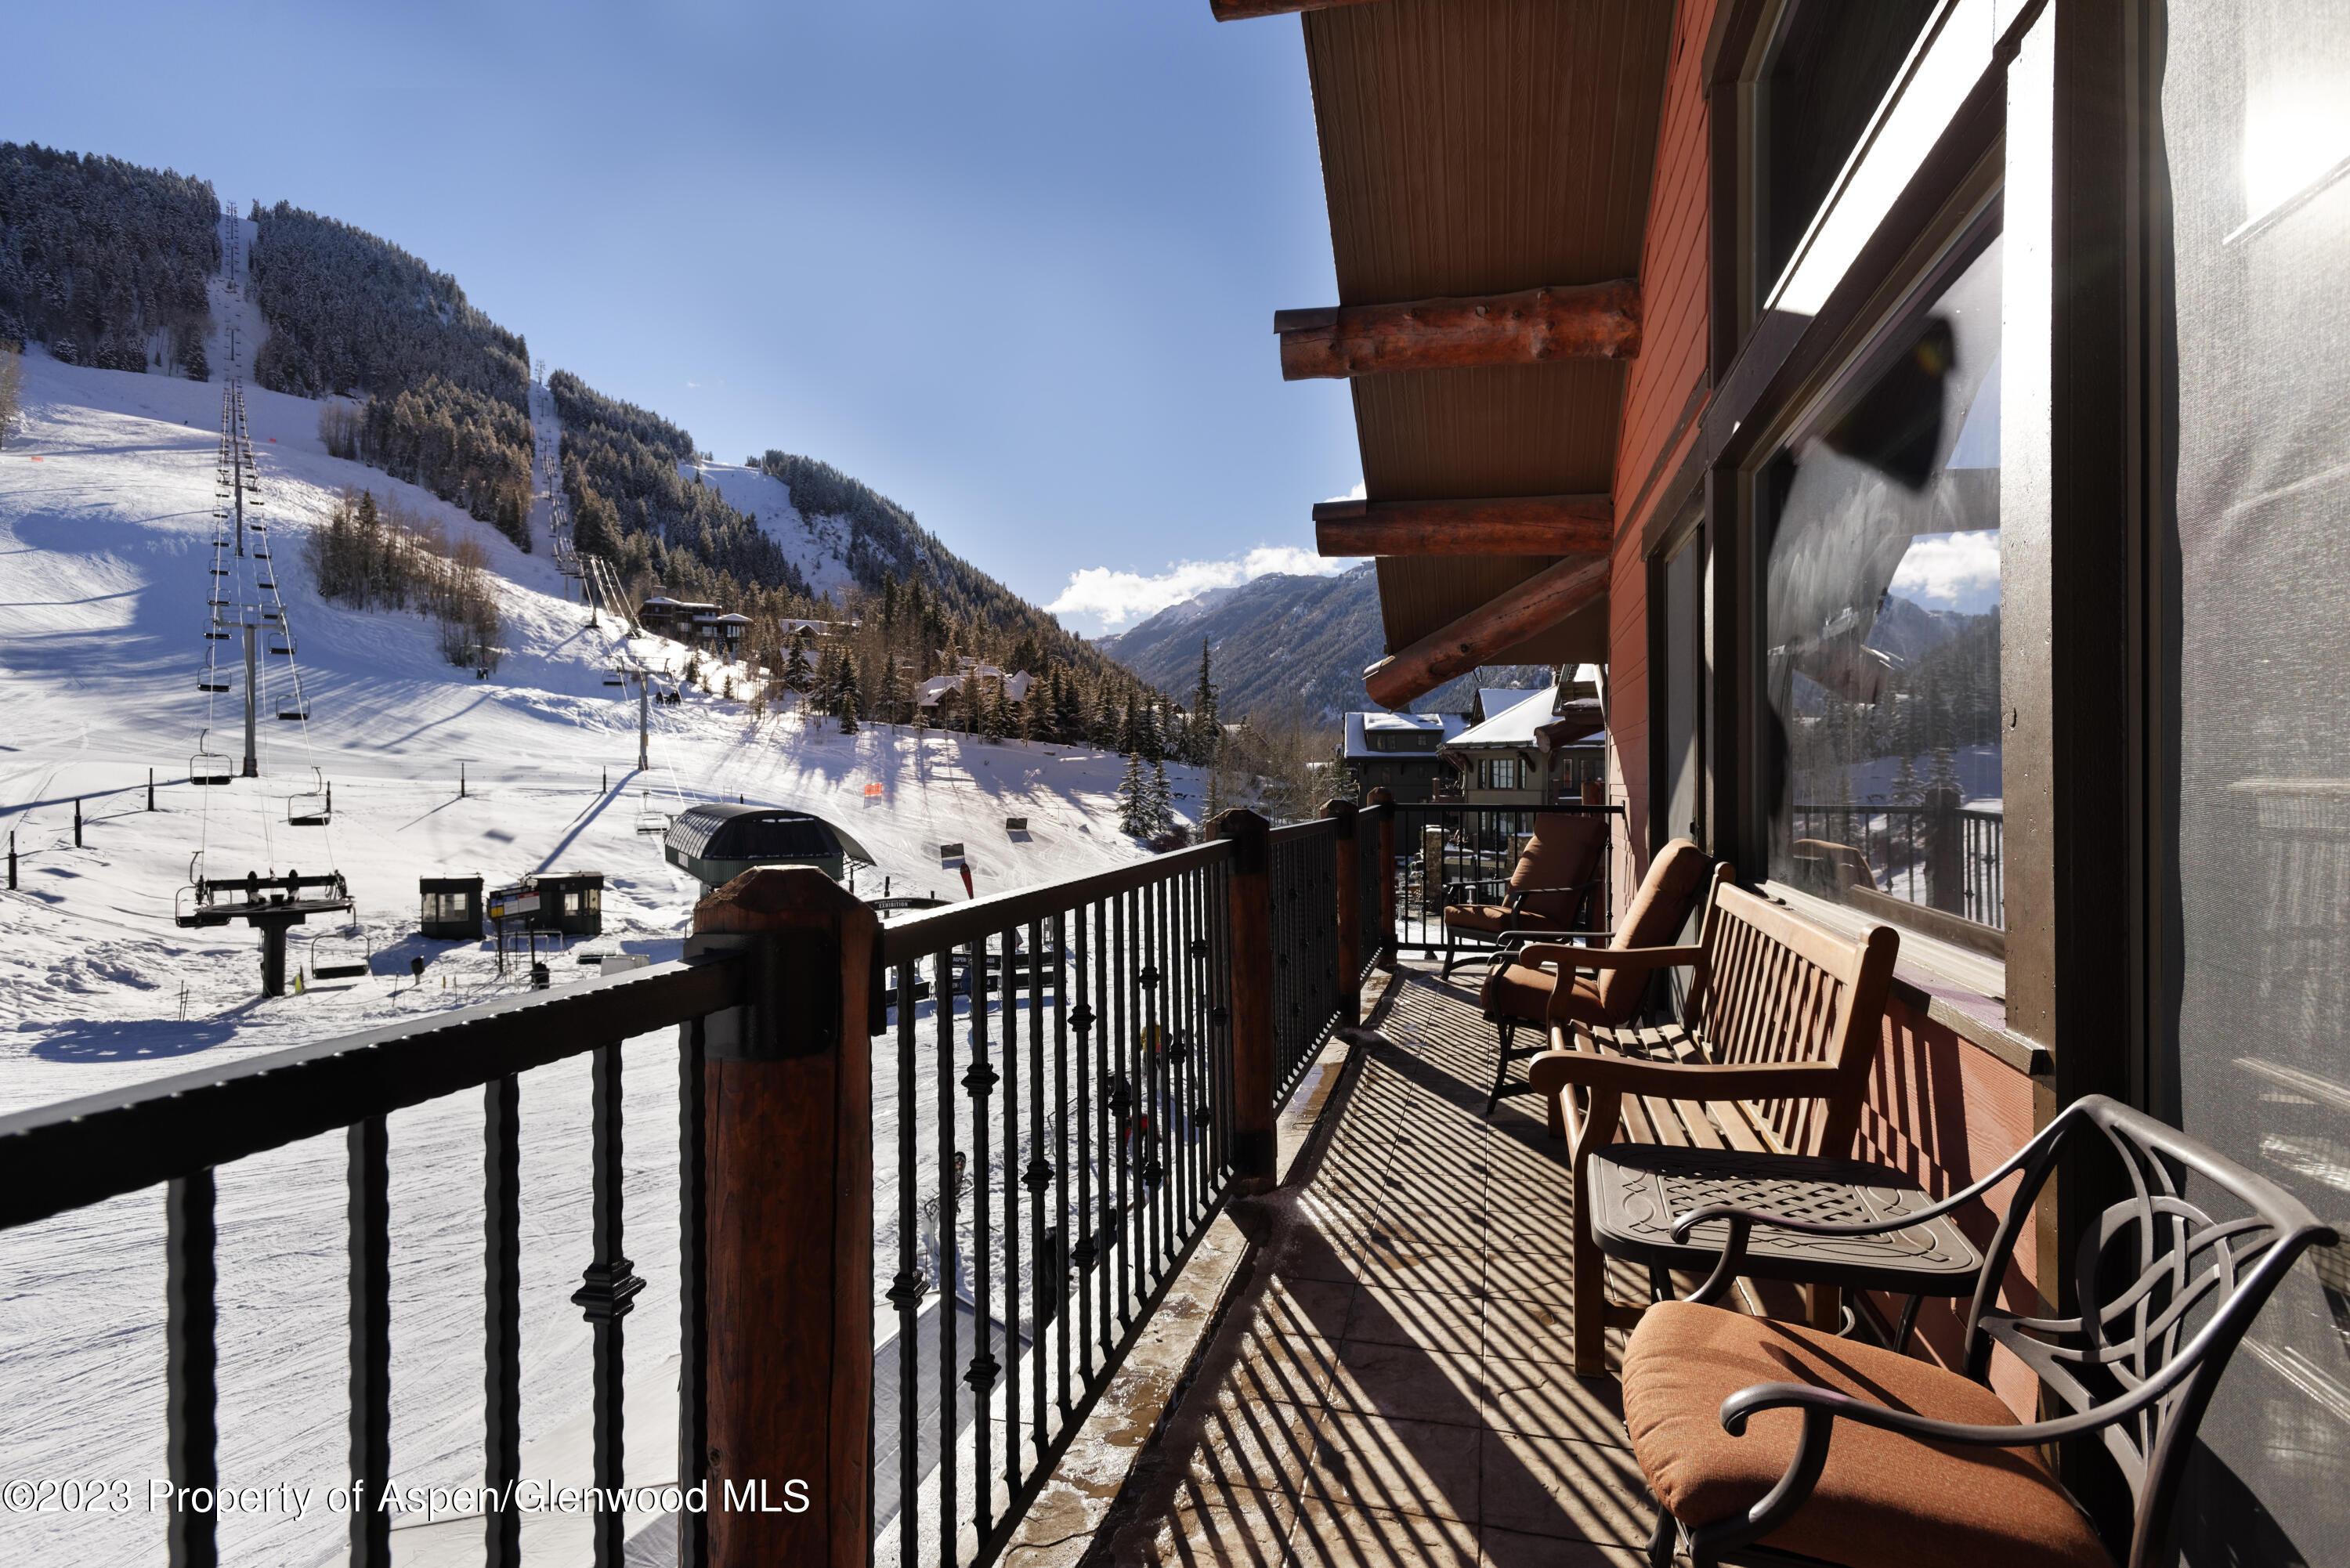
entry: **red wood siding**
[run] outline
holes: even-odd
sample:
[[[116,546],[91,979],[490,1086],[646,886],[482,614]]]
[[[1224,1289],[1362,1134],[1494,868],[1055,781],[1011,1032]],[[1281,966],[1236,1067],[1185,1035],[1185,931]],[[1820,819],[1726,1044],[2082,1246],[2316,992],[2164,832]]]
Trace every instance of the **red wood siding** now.
[[[1707,374],[1709,220],[1708,107],[1700,90],[1704,46],[1720,0],[1679,0],[1642,252],[1643,330],[1641,353],[1629,368],[1614,471],[1617,531],[1609,602],[1609,717],[1619,770],[1611,791],[1625,805],[1636,874],[1646,866],[1648,834],[1648,703],[1646,570],[1639,543],[1665,487],[1650,476],[1679,462],[1695,423],[1675,439]]]
[[[1901,1169],[1938,1199],[1963,1189],[2026,1143],[2035,1131],[2033,1080],[1897,998],[1888,1002],[1883,1039],[1872,1073],[1855,1155]],[[1918,1318],[1918,1355],[1956,1369],[1968,1303],[1925,1303]],[[2022,1420],[2035,1419],[2038,1379],[2003,1349],[1994,1355],[1992,1386]],[[2027,1226],[2003,1285],[2002,1304],[2014,1311],[2036,1306],[2037,1226]],[[1992,1192],[1990,1205],[1961,1212],[1960,1225],[1979,1246],[1986,1246],[2016,1182],[2012,1179]],[[1900,1301],[1880,1296],[1876,1303],[1889,1321],[1898,1314]]]

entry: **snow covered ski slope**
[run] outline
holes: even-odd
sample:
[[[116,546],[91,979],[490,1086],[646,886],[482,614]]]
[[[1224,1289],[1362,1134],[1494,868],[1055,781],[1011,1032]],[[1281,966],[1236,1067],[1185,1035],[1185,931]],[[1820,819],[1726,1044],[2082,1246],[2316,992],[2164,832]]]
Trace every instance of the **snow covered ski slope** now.
[[[202,693],[224,387],[56,364],[36,349],[26,357],[26,416],[0,447],[0,828],[16,836],[18,890],[0,893],[0,1114],[519,990],[484,947],[419,940],[418,878],[579,868],[605,874],[604,937],[582,947],[674,957],[698,891],[636,827],[640,813],[734,797],[814,811],[841,825],[878,859],[858,888],[963,896],[936,846],[962,842],[980,894],[1081,875],[1143,854],[1116,828],[1117,756],[869,727],[853,737],[787,712],[754,721],[741,705],[695,692],[652,711],[651,769],[639,773],[634,693],[603,684],[619,649],[608,618],[593,628],[545,548],[533,555],[421,491],[323,450],[317,403],[245,386],[244,404],[307,721],[277,721],[274,686],[258,723],[260,777],[202,790],[185,783],[192,753],[242,753],[243,692]],[[0,1236],[0,1365],[15,1405],[0,1433],[0,1474],[162,1474],[161,1197],[151,1191]],[[331,1137],[243,1162],[221,1173],[222,1480],[332,1485],[342,1469],[342,1147]],[[479,1475],[480,1105],[468,1096],[393,1117],[395,1462],[406,1480],[461,1485]],[[525,1470],[568,1477],[585,1466],[587,1329],[567,1300],[585,1259],[587,1071],[570,1061],[525,1078]],[[312,589],[300,545],[347,487],[363,489],[481,546],[497,580],[503,660],[487,680],[442,659],[430,620],[325,604]],[[174,901],[198,856],[208,877],[341,871],[357,902],[358,927],[296,928],[291,961],[304,964],[312,942],[365,952],[369,973],[260,1000],[255,936],[174,926]],[[652,1284],[631,1324],[631,1483],[669,1479],[664,1398],[673,1398],[675,1186],[660,1132],[630,1145],[629,1251]],[[0,1516],[0,1561],[161,1562],[161,1532],[145,1517]],[[267,1564],[340,1562],[343,1521],[270,1515],[223,1521],[224,1558]],[[629,1125],[674,1128],[674,1059],[659,1039],[629,1048]],[[479,1523],[400,1520],[403,1562],[478,1561]],[[332,783],[331,822],[292,826],[291,797]],[[525,1543],[564,1558],[575,1520],[529,1522]],[[222,379],[250,366],[254,322],[242,299],[222,298],[242,327],[238,365],[216,357]],[[683,650],[646,638],[625,652],[674,669]],[[1192,771],[1171,768],[1180,805],[1198,812]],[[556,984],[590,970],[557,961]]]

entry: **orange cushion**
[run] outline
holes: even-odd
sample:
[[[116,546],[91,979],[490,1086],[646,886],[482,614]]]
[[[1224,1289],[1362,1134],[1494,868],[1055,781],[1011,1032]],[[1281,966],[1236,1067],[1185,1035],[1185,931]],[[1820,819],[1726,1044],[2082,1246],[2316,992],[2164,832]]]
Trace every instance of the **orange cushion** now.
[[[1497,935],[1516,929],[1522,922],[1519,917],[1513,916],[1505,905],[1450,905],[1444,909],[1443,923],[1448,927]]]
[[[1558,978],[1550,971],[1510,963],[1490,976],[1481,989],[1480,1004],[1486,1017],[1497,1021],[1539,1024],[1546,1021]],[[1598,1002],[1593,981],[1577,975],[1561,1006],[1565,1014],[1582,1022],[1596,1022]]]
[[[1658,1500],[1684,1523],[1702,1524],[1742,1513],[1777,1483],[1794,1456],[1803,1417],[1791,1408],[1752,1417],[1742,1438],[1731,1437],[1718,1413],[1725,1397],[1756,1383],[1797,1382],[1826,1387],[1887,1407],[1966,1424],[2013,1426],[2016,1417],[1994,1394],[1972,1381],[1928,1363],[1799,1326],[1679,1301],[1650,1306],[1627,1341],[1622,1380],[1623,1404],[1632,1449]],[[1824,1473],[1807,1501],[1762,1544],[1859,1568],[1888,1563],[1915,1568],[2112,1568],[2108,1555],[2074,1502],[2029,1449],[1938,1445],[1850,1422],[1836,1422]]]
[[[1669,946],[1675,944],[1706,882],[1709,868],[1703,853],[1689,839],[1676,839],[1656,857],[1609,944],[1617,948]],[[1603,971],[1598,991],[1607,1022],[1615,1024],[1631,1017],[1653,971],[1626,969]]]
[[[1536,815],[1531,836],[1509,878],[1510,891],[1528,894],[1520,908],[1548,921],[1571,920],[1588,896],[1583,893],[1532,892],[1528,889],[1555,889],[1583,887],[1596,878],[1607,840],[1607,818],[1595,814],[1543,813]]]

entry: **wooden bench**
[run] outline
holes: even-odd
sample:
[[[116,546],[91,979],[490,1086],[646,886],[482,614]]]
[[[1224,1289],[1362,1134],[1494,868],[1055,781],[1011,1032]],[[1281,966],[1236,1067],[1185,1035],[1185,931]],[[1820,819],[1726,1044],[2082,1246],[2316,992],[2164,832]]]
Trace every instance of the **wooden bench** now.
[[[1613,1028],[1572,1023],[1554,1010],[1551,1048],[1530,1063],[1529,1080],[1546,1106],[1551,1136],[1570,1137],[1576,1191],[1572,1201],[1575,1368],[1586,1376],[1605,1371],[1604,1330],[1634,1325],[1646,1307],[1607,1300],[1604,1259],[1591,1235],[1589,1212],[1581,1192],[1588,1154],[1616,1140],[1844,1158],[1851,1153],[1899,939],[1891,928],[1879,926],[1856,941],[1835,936],[1752,893],[1727,884],[1718,887],[1695,947],[1604,949],[1530,945],[1522,961],[1609,969],[1690,968],[1694,973],[1679,1024]],[[1833,1288],[1814,1287],[1809,1310],[1814,1325],[1832,1326],[1841,1306]]]

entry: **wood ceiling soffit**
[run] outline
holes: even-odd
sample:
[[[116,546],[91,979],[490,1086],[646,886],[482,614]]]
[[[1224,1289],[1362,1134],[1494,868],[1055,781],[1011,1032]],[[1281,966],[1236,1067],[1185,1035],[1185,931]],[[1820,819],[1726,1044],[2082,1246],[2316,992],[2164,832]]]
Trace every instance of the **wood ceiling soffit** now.
[[[1284,379],[1344,379],[1399,370],[1461,369],[1575,358],[1636,358],[1641,341],[1641,299],[1638,283],[1626,279],[1598,285],[1546,286],[1503,295],[1281,311],[1274,316]]]
[[[1374,3],[1373,0],[1209,0],[1215,19],[1220,22],[1251,19],[1332,8],[1336,6]]]
[[[1614,509],[1611,496],[1597,494],[1376,503],[1357,499],[1322,503],[1313,508],[1318,554],[1332,557],[1458,556],[1549,556],[1610,548],[1613,540]]]
[[[1609,279],[1638,274],[1670,36],[1672,6],[1662,0],[1562,5],[1555,0],[1395,0],[1307,14],[1303,25],[1330,213],[1340,305],[1512,293],[1567,279]]]
[[[1615,359],[1580,359],[1461,370],[1402,372],[1349,380],[1367,493],[1374,501],[1451,500],[1609,493],[1627,366]]]
[[[1372,701],[1390,709],[1399,709],[1449,680],[1471,670],[1606,597],[1614,565],[1607,553],[1593,552],[1565,556],[1486,603],[1367,668],[1363,678]]]

